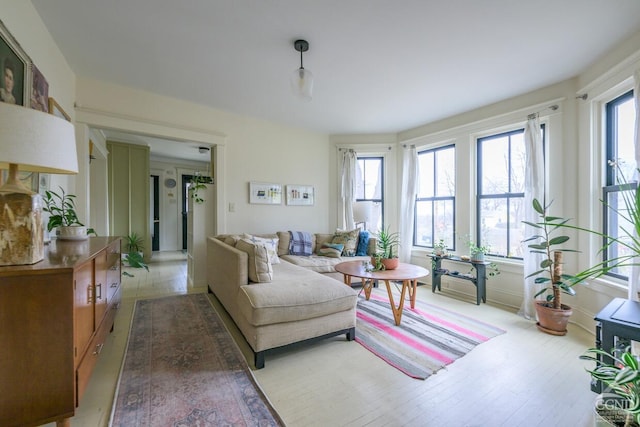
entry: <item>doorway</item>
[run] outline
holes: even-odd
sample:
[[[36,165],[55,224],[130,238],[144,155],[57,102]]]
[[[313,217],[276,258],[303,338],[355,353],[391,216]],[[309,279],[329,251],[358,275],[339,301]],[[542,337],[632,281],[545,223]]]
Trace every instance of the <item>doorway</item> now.
[[[151,199],[152,219],[152,251],[160,251],[160,211],[159,188],[159,175],[151,175],[151,193],[152,201]]]
[[[193,178],[193,175],[184,175],[183,173],[181,182],[182,186],[181,196],[182,228],[182,249],[187,251],[187,241],[188,219],[188,190],[189,184]]]

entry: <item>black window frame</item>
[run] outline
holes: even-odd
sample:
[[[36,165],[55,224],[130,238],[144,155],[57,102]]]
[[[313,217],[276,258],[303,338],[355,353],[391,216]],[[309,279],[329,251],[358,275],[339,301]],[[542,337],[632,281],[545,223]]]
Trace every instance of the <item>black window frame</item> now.
[[[483,174],[482,161],[482,142],[486,140],[499,138],[508,136],[524,134],[526,128],[522,127],[508,131],[496,133],[482,137],[476,139],[477,166],[476,185],[476,227],[475,244],[479,247],[483,245],[482,238],[482,228],[481,205],[481,200],[498,199],[507,199],[507,216],[506,220],[507,228],[507,248],[511,247],[510,243],[511,227],[509,203],[511,199],[519,198],[524,199],[524,192],[514,193],[510,192],[499,194],[492,194],[486,195],[482,193],[482,178]],[[542,134],[543,156],[543,161],[546,165],[545,153],[546,141],[546,126],[543,122],[540,126]],[[490,252],[486,255],[508,259],[523,260],[523,257],[513,256],[509,256],[509,253],[502,255]],[[509,166],[508,170],[511,175],[511,163],[513,161],[511,153],[511,142],[509,139]],[[509,191],[512,181],[510,175],[508,177]]]
[[[437,178],[436,174],[437,168],[437,159],[436,152],[450,149],[454,149],[454,159],[457,154],[455,144],[449,144],[444,146],[426,149],[418,152],[418,156],[430,153],[434,153],[433,178],[433,182],[434,188],[432,197],[416,197],[414,208],[414,222],[412,242],[413,246],[425,248],[433,248],[435,243],[435,227],[434,218],[435,220],[434,210],[435,202],[442,201],[451,200],[453,204],[453,231],[452,242],[453,246],[447,249],[452,251],[456,251],[456,193],[454,189],[454,196],[437,196]],[[426,245],[418,244],[417,239],[417,216],[418,202],[432,202],[432,215],[431,232],[432,240],[431,245]]]
[[[605,184],[602,190],[603,199],[602,214],[602,218],[603,234],[607,234],[611,226],[617,227],[617,216],[611,220],[609,213],[618,208],[614,203],[613,205],[608,200],[615,200],[615,198],[610,199],[610,195],[624,191],[636,190],[638,182],[633,181],[626,183],[619,183],[617,179],[616,168],[609,165],[610,161],[619,161],[617,138],[618,131],[617,126],[617,107],[621,104],[633,100],[634,94],[632,89],[617,97],[605,104],[605,133],[606,155],[604,168],[605,172]],[[607,249],[602,251],[602,261],[606,266],[608,259],[613,259],[618,255],[610,252],[615,250],[615,246],[609,246]],[[614,272],[609,271],[604,275],[622,280],[628,280],[628,276]],[[607,240],[604,236],[602,239],[602,247],[607,246]]]
[[[356,162],[363,160],[365,163],[365,169],[362,170],[363,189],[365,188],[364,183],[365,183],[366,169],[366,160],[380,160],[380,177],[381,183],[380,199],[360,198],[355,198],[356,202],[366,201],[370,201],[374,203],[380,203],[381,227],[383,230],[385,226],[385,217],[384,213],[385,201],[384,202],[385,194],[385,157],[380,155],[367,155],[365,154],[356,156]]]

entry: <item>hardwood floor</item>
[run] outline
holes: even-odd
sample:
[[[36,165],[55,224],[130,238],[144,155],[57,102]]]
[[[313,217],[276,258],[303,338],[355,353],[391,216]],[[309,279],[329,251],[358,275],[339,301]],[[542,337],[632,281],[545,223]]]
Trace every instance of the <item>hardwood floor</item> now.
[[[589,378],[578,356],[594,343],[593,335],[572,324],[566,337],[556,337],[539,332],[533,323],[499,307],[488,304],[477,306],[471,301],[463,301],[444,293],[434,294],[424,285],[418,288],[418,298],[468,315],[505,329],[506,333],[476,347],[468,354],[424,381],[412,379],[391,367],[355,342],[348,342],[340,336],[310,345],[266,354],[266,368],[252,372],[264,391],[288,426],[488,426],[592,426],[592,407],[596,395],[589,390]],[[148,273],[143,270],[130,270],[136,277],[123,277],[123,303],[116,319],[115,329],[108,339],[81,404],[71,422],[72,427],[107,426],[126,342],[135,299],[207,291],[187,288],[185,255],[180,252],[155,253]],[[253,359],[249,348],[215,298],[209,295],[251,365]]]

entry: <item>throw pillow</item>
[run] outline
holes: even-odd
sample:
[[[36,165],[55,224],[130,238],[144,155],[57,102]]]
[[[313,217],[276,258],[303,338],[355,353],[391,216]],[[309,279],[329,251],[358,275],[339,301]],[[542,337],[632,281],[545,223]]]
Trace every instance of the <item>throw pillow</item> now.
[[[330,257],[339,258],[345,246],[341,244],[323,243],[321,247],[318,251],[318,255],[323,256]]]
[[[359,229],[348,231],[343,231],[337,230],[331,242],[331,243],[336,244],[343,244],[344,246],[342,253],[343,256],[355,256],[356,251],[358,242]]]
[[[369,240],[370,239],[369,232],[365,230],[361,231],[360,231],[358,239],[358,244],[356,252],[356,256],[364,256],[368,255],[367,250],[368,250]]]
[[[278,244],[279,246],[278,238],[270,238],[260,237],[244,233],[243,238],[247,239],[254,243],[263,243],[267,247],[269,258],[269,262],[272,264],[276,264],[280,263],[278,255]]]
[[[250,281],[257,283],[271,282],[273,275],[273,270],[268,257],[268,251],[266,245],[263,243],[254,243],[248,239],[240,239],[236,244],[235,248],[248,254],[248,275]]]
[[[306,256],[311,256],[313,252],[313,243],[312,236],[309,232],[289,231],[290,235],[289,254],[291,255]]]

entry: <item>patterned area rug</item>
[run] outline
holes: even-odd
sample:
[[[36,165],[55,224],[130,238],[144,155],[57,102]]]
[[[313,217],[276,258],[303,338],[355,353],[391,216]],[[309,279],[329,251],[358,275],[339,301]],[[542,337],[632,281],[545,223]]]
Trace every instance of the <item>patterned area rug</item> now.
[[[391,365],[413,378],[425,379],[470,351],[478,345],[506,331],[458,313],[417,300],[415,309],[411,309],[408,297],[405,303],[400,326],[395,325],[388,298],[386,288],[382,285],[373,291],[368,302],[361,293],[358,300],[357,314],[356,341]],[[394,302],[398,304],[399,294],[394,293]]]
[[[256,384],[244,358],[205,294],[184,295],[136,301],[129,338],[114,402],[110,425],[127,427],[136,426],[278,426],[284,424]]]

